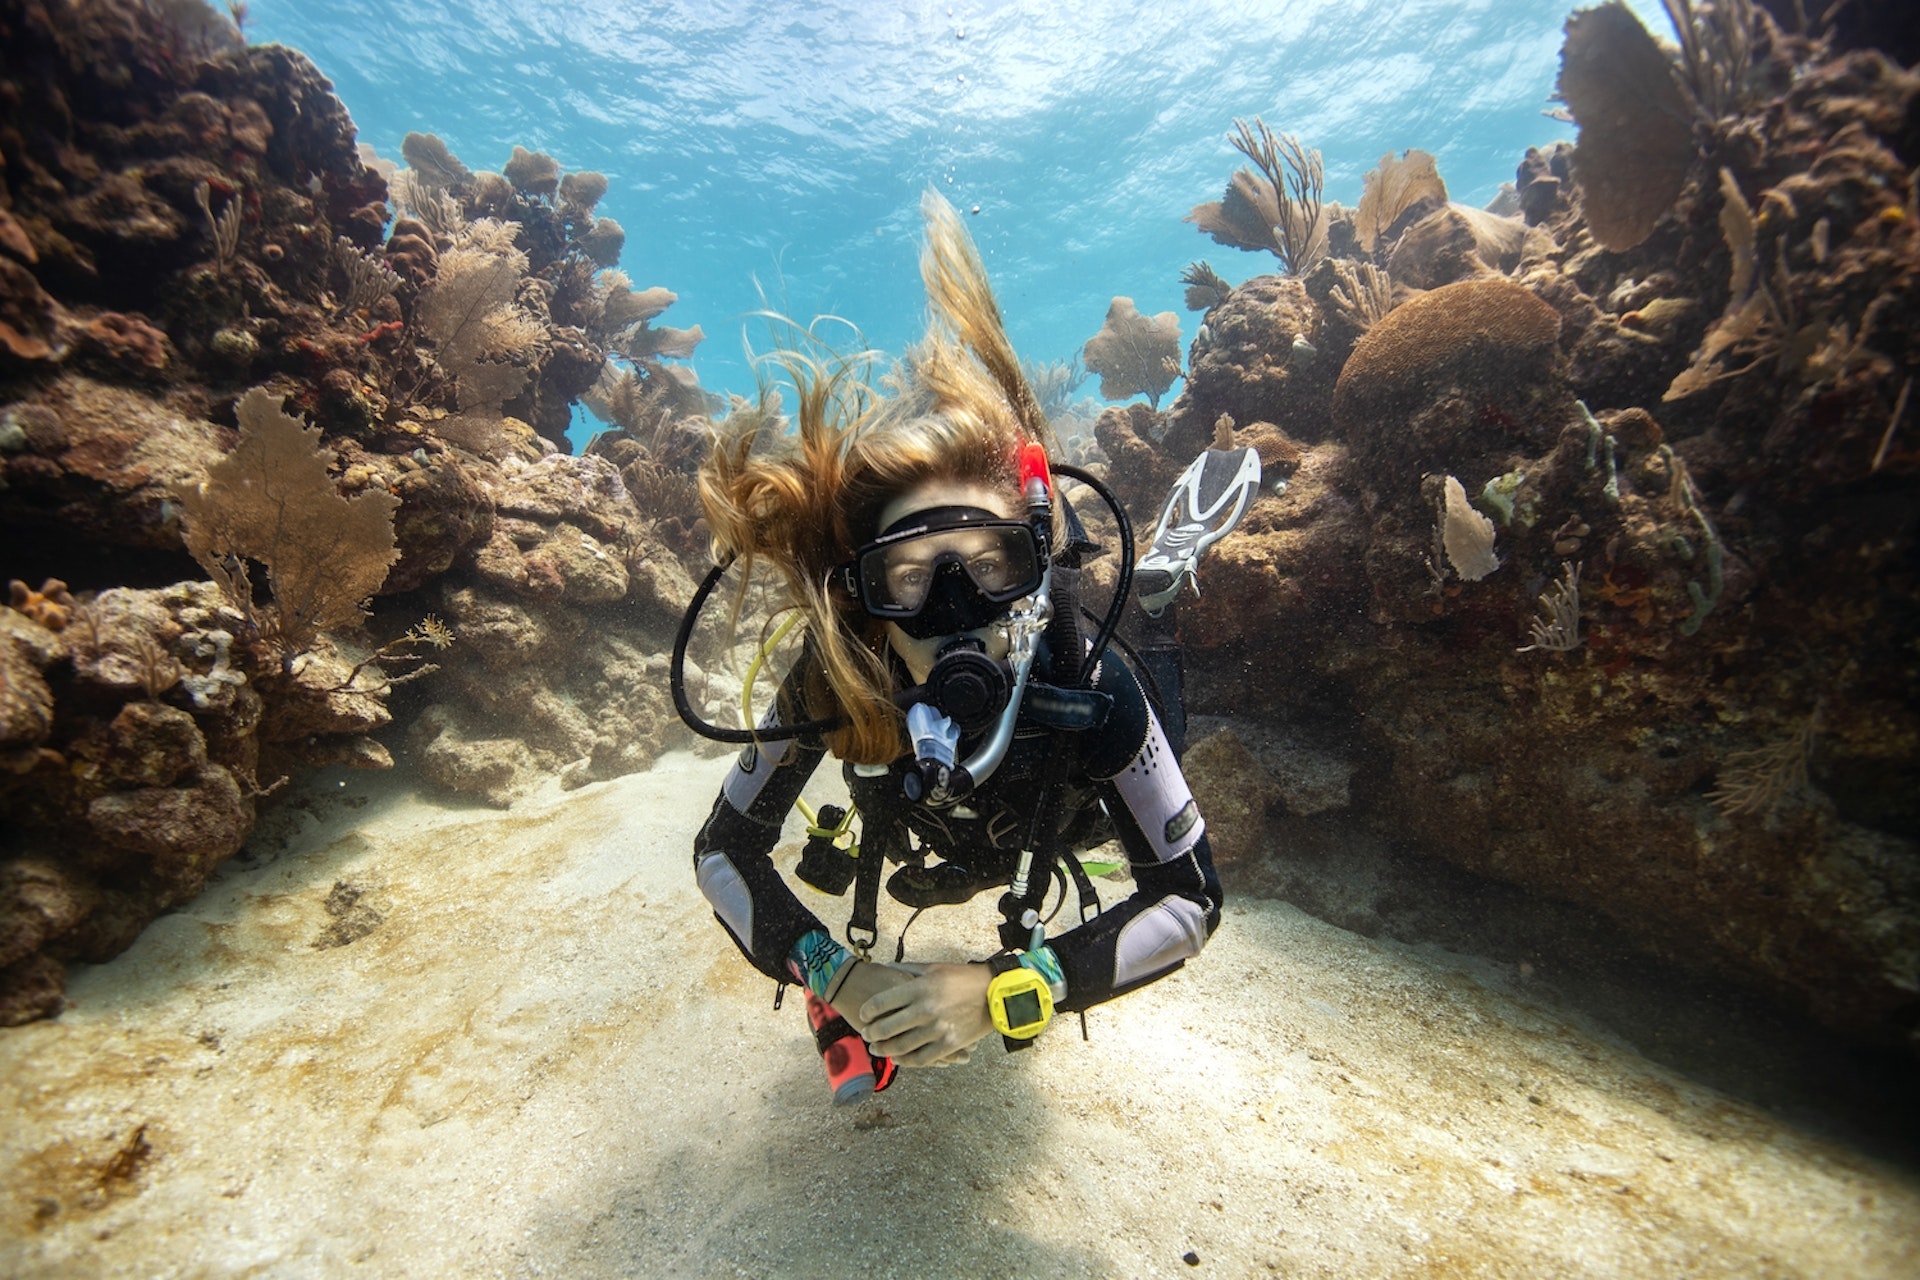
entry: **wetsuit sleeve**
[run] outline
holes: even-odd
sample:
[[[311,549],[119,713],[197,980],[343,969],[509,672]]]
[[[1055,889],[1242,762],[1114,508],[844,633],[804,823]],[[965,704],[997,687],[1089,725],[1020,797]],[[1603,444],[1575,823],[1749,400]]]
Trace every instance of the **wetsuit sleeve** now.
[[[824,927],[815,915],[801,904],[769,857],[786,818],[826,751],[815,737],[749,744],[732,765],[710,815],[693,842],[696,882],[718,919],[755,968],[779,982],[792,981],[787,959],[798,939]],[[796,665],[774,707],[790,707],[800,720],[808,715],[800,697],[801,665]],[[761,727],[775,727],[781,722],[771,709]]]
[[[1131,673],[1112,657],[1103,660],[1097,686],[1116,698],[1106,726],[1088,734],[1081,751],[1081,766],[1111,816],[1137,888],[1129,898],[1103,909],[1097,917],[1050,940],[1066,976],[1065,1010],[1085,1009],[1169,973],[1200,952],[1219,923],[1223,896],[1212,862],[1204,823],[1159,722]]]

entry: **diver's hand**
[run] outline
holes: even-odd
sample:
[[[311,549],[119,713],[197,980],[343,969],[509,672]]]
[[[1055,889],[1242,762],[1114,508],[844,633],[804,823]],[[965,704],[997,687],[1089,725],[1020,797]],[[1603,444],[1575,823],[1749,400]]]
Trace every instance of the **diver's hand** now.
[[[867,1021],[860,1016],[860,1010],[873,997],[894,986],[911,980],[912,974],[901,969],[875,962],[856,960],[850,962],[844,976],[833,988],[830,1003],[864,1039],[871,1040],[872,1035]]]
[[[969,1048],[993,1030],[986,997],[992,974],[985,964],[934,964],[925,966],[921,975],[887,986],[859,1009],[859,1020],[867,1027],[863,1034],[874,1052],[892,1058],[902,1066],[917,1067],[940,1065],[956,1058],[962,1061]]]

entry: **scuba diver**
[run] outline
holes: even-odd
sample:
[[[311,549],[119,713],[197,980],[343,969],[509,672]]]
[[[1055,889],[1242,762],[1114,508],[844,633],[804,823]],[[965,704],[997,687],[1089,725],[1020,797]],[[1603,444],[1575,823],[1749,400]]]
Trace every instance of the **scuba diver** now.
[[[681,624],[672,674],[676,706],[696,732],[745,744],[693,846],[699,890],[748,961],[777,984],[800,983],[836,1103],[857,1102],[891,1081],[895,1066],[953,1066],[996,1029],[1011,1050],[1029,1046],[1059,1013],[1081,1011],[1169,973],[1200,952],[1219,922],[1222,897],[1205,830],[1166,729],[1132,670],[1109,647],[1133,570],[1127,517],[1096,477],[1048,461],[1052,433],[1007,338],[982,264],[953,207],[929,192],[923,273],[934,317],[888,398],[877,396],[852,360],[827,364],[784,353],[799,390],[794,433],[776,436],[763,417],[722,433],[700,475],[700,495],[718,556]],[[723,730],[695,716],[684,694],[685,646],[708,595],[731,564],[772,569],[789,624],[805,627],[800,653],[756,729]],[[1259,485],[1259,460],[1250,449],[1203,453],[1170,498],[1142,575],[1160,642],[1151,656],[1165,703],[1179,701],[1169,607],[1204,550],[1235,524]],[[978,963],[887,964],[872,957],[880,878],[893,863],[887,894],[916,911],[1001,890],[999,935]],[[1055,482],[1056,469],[1086,483],[1113,508],[1123,544],[1119,582],[1104,620],[1082,615],[1074,597],[1080,557],[1094,548]],[[798,877],[826,893],[854,893],[844,944],[798,898],[769,856],[796,802],[811,822]],[[1132,896],[1101,909],[1076,853],[1118,838],[1132,874]],[[828,752],[840,759],[860,826],[857,845],[843,811],[806,809],[800,792]],[[1048,937],[1045,905],[1054,881],[1074,880],[1082,921]]]

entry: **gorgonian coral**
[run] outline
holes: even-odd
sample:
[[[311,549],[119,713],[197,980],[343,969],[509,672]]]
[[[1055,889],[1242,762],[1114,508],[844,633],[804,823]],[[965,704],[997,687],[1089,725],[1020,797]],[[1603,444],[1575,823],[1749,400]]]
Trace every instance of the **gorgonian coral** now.
[[[1178,319],[1174,312],[1164,312],[1149,318],[1138,311],[1130,297],[1114,297],[1102,329],[1084,345],[1084,367],[1101,378],[1101,395],[1108,400],[1123,400],[1144,393],[1154,407],[1180,372],[1180,340]]]
[[[310,648],[322,630],[359,623],[365,602],[381,586],[397,556],[393,519],[400,501],[382,489],[369,490],[349,499],[342,496],[329,470],[335,455],[320,445],[321,432],[284,414],[275,395],[256,387],[235,406],[242,437],[231,455],[209,468],[204,483],[181,496],[185,545],[229,600],[287,659]],[[254,600],[248,561],[266,565],[273,603],[264,611]]]

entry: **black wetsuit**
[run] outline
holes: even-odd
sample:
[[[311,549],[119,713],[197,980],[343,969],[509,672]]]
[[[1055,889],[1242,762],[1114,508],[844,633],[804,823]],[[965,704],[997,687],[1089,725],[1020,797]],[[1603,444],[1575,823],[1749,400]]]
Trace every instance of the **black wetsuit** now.
[[[900,785],[912,755],[884,767],[845,767],[851,793],[863,816],[862,850],[906,849],[896,823],[918,835],[922,849],[974,869],[1010,876],[1021,847],[1033,832],[1033,814],[1044,790],[1060,847],[1081,849],[1116,835],[1128,857],[1136,891],[1089,921],[1048,939],[1067,977],[1064,1010],[1084,1009],[1169,972],[1200,951],[1220,920],[1221,893],[1200,816],[1157,718],[1125,665],[1110,654],[1100,664],[1090,685],[1114,700],[1100,727],[1065,732],[1033,723],[1031,694],[1004,762],[965,802],[940,809],[906,801]],[[695,844],[696,876],[715,913],[756,968],[779,982],[791,981],[788,959],[798,939],[824,926],[796,897],[769,858],[789,811],[826,752],[817,738],[748,746],[735,763]],[[790,673],[777,706],[806,719],[800,691],[806,681]],[[1072,753],[1061,776],[1048,788],[1049,762],[1059,750]],[[1035,680],[1045,680],[1044,668],[1036,662]],[[975,743],[961,743],[963,760]]]

